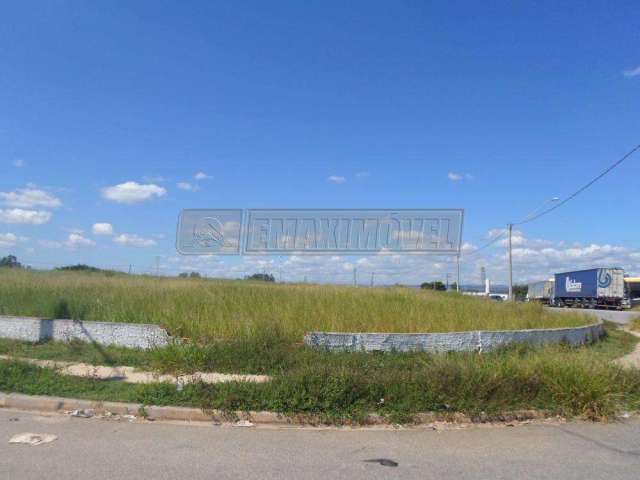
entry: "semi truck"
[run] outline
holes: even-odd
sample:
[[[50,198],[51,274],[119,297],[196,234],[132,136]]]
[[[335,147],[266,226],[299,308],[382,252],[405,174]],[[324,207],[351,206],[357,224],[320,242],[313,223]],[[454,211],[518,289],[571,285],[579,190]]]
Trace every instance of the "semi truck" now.
[[[624,270],[620,268],[595,268],[591,269],[560,273],[555,274],[555,279],[552,299],[550,304],[557,307],[600,308],[611,308],[620,309],[629,307],[629,300],[625,293]]]
[[[553,296],[554,284],[554,280],[549,280],[545,281],[541,281],[528,284],[527,297],[527,302],[536,302],[544,304],[549,304]]]

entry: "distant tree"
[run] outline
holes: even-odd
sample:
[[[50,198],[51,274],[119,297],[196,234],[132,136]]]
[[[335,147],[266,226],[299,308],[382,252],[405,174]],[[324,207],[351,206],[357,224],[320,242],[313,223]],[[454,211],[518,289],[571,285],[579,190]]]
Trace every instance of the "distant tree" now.
[[[528,285],[524,284],[515,284],[517,285],[513,285],[513,294],[515,299],[524,301],[526,298],[528,291]]]
[[[72,265],[59,267],[55,268],[55,270],[62,271],[77,271],[94,272],[98,272],[103,271],[99,268],[95,267],[84,264],[75,264],[77,265]]]
[[[449,289],[451,291],[457,291],[457,284],[456,282],[452,282],[454,283],[450,284]]]
[[[21,268],[22,266],[20,262],[18,262],[17,257],[13,255],[9,255],[0,259],[0,267],[13,268]]]
[[[71,265],[59,267],[55,268],[56,271],[72,271],[79,272],[100,273],[104,275],[109,277],[117,275],[121,275],[124,273],[114,270],[107,269],[103,269],[96,267],[91,266],[84,264],[74,264],[76,265]]]
[[[201,276],[199,272],[193,271],[189,273],[187,272],[183,272],[178,275],[181,278],[201,278]]]
[[[244,277],[248,280],[255,280],[269,282],[275,282],[275,278],[272,274],[264,273],[256,273],[246,277]]]
[[[430,282],[424,282],[419,286],[423,289],[427,289],[431,290],[444,291],[446,290],[446,285],[441,281],[434,281]]]

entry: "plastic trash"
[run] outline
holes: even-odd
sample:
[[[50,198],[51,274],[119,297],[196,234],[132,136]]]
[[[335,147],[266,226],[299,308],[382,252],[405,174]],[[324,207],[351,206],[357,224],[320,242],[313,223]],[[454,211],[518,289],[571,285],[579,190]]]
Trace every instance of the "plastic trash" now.
[[[90,418],[94,416],[94,411],[91,409],[85,409],[81,410],[75,410],[71,412],[71,416],[75,417],[86,418]]]
[[[254,425],[253,423],[247,420],[238,420],[234,425],[234,426],[239,427],[253,427]]]
[[[17,434],[10,438],[9,443],[12,444],[26,444],[34,446],[55,441],[58,437],[54,434],[44,433],[36,433],[27,432],[23,433]]]

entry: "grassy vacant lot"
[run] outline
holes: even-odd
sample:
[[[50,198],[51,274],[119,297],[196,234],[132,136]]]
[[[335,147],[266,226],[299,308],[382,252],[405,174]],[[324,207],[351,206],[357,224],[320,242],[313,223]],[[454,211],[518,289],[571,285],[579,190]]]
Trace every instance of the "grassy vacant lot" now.
[[[3,269],[0,273],[0,314],[6,314],[123,322],[154,323],[164,326],[172,335],[189,338],[200,344],[222,339],[249,338],[265,330],[275,330],[291,341],[300,342],[306,331],[442,332],[481,329],[488,330],[574,326],[591,322],[578,314],[554,315],[533,304],[500,304],[484,299],[405,288],[380,288],[376,289],[304,285],[282,285],[259,282],[156,278],[119,275],[109,276],[99,273],[55,272],[37,272]]]
[[[329,422],[361,422],[371,411],[388,416],[393,421],[410,422],[416,413],[428,411],[493,415],[506,410],[538,408],[569,416],[579,415],[595,419],[608,417],[623,409],[636,409],[640,404],[640,370],[623,370],[610,361],[634,349],[637,338],[613,329],[604,341],[578,349],[560,345],[541,348],[518,346],[502,351],[481,354],[365,353],[324,353],[300,345],[305,330],[357,331],[399,331],[403,332],[555,327],[585,324],[591,320],[576,314],[553,315],[534,304],[499,304],[476,298],[401,288],[375,289],[158,278],[64,272],[48,272],[0,271],[0,313],[96,320],[159,323],[172,334],[193,340],[146,352],[119,348],[106,348],[77,342],[32,344],[0,339],[0,354],[26,357],[81,361],[94,364],[129,365],[166,372],[209,371],[270,374],[273,380],[267,384],[231,383],[218,385],[192,384],[179,391],[173,385],[135,385],[62,376],[54,371],[12,361],[0,361],[0,391],[137,402],[158,405],[186,405],[227,410],[270,410],[293,415],[303,414]]]
[[[158,365],[183,371],[194,369],[214,369],[220,371],[266,372],[273,376],[272,382],[265,384],[232,383],[217,385],[192,384],[179,391],[172,385],[130,385],[115,381],[102,381],[61,376],[53,371],[15,362],[0,361],[0,391],[5,391],[136,402],[157,405],[185,405],[226,410],[270,410],[292,415],[305,414],[331,423],[360,422],[371,412],[387,415],[392,421],[410,422],[416,413],[430,411],[445,413],[462,412],[475,416],[484,412],[489,416],[510,410],[539,408],[558,414],[598,419],[609,417],[622,410],[637,409],[640,404],[640,371],[624,370],[611,363],[612,359],[632,350],[638,339],[624,332],[612,330],[606,339],[591,346],[580,348],[556,346],[542,348],[516,347],[502,352],[430,355],[415,353],[376,354],[356,353],[329,354],[295,346],[271,336],[249,343],[245,340],[214,344],[205,347],[187,346],[151,352],[96,348],[90,345],[53,343],[37,345],[8,341],[0,341],[0,353],[33,357],[88,361],[94,363],[123,363],[145,367]]]

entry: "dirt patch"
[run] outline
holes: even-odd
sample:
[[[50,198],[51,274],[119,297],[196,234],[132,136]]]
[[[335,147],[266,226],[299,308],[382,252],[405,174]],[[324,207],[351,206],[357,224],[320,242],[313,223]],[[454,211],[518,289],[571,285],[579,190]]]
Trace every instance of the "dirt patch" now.
[[[613,362],[623,367],[627,367],[640,368],[640,343],[638,343],[632,352],[617,359]],[[628,326],[623,329],[628,333],[640,339],[640,333],[633,330]]]
[[[130,383],[146,384],[151,383],[169,383],[180,385],[196,382],[201,382],[211,384],[230,382],[244,382],[263,383],[271,380],[270,376],[262,375],[230,374],[211,372],[196,372],[192,374],[178,376],[146,371],[141,371],[129,366],[107,366],[59,361],[24,358],[0,355],[0,360],[20,361],[41,367],[56,369],[60,374],[66,375],[105,380],[115,379]]]

